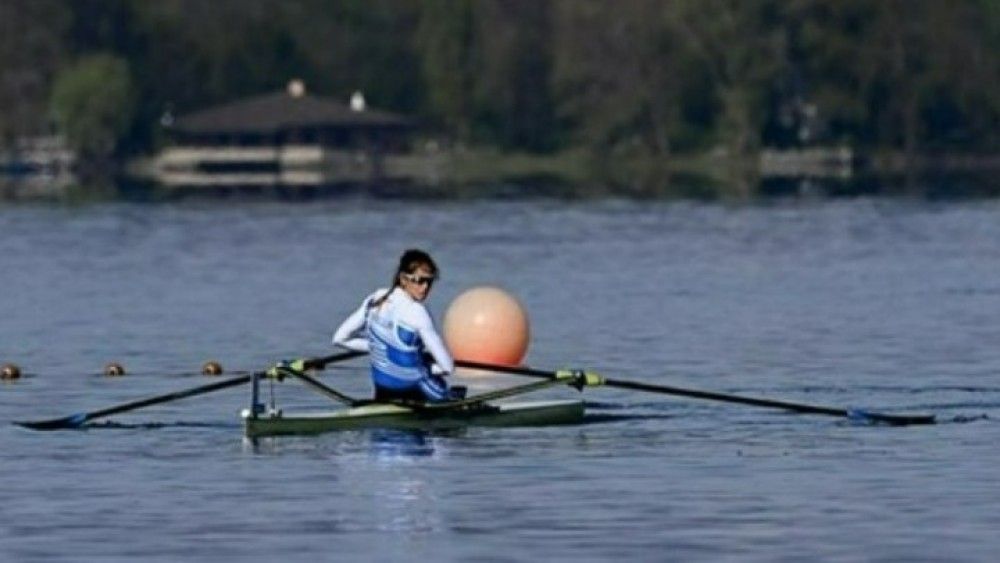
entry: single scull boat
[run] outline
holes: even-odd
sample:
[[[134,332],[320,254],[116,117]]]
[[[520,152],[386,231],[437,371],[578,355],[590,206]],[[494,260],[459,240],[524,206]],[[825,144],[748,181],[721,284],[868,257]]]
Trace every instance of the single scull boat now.
[[[553,400],[525,402],[484,403],[464,408],[442,409],[428,411],[397,404],[377,403],[331,411],[286,415],[279,410],[255,414],[249,409],[244,409],[241,414],[244,422],[245,435],[250,438],[296,434],[314,434],[333,431],[381,428],[416,430],[451,430],[470,426],[503,427],[538,426],[581,423],[585,409],[583,400]]]
[[[380,428],[423,430],[449,430],[472,426],[495,427],[509,427],[575,424],[583,421],[586,406],[582,400],[557,400],[522,402],[497,402],[501,399],[557,385],[570,383],[569,376],[487,392],[460,400],[437,403],[389,403],[353,399],[329,387],[302,371],[286,366],[279,366],[267,374],[271,378],[293,377],[302,381],[315,390],[348,406],[339,410],[286,414],[272,404],[268,408],[260,402],[260,376],[254,375],[251,381],[251,406],[241,411],[246,437],[251,438],[296,434],[314,434],[332,431]]]

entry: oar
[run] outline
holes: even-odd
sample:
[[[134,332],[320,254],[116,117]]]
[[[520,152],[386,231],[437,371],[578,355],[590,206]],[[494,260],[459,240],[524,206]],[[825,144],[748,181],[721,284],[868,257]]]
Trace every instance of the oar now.
[[[602,384],[607,386],[640,391],[710,400],[779,409],[800,413],[824,415],[884,423],[896,426],[930,424],[935,424],[935,415],[901,415],[878,413],[855,409],[847,409],[741,396],[721,393],[607,378],[592,377],[581,381],[580,385],[591,384]],[[557,372],[524,367],[515,367],[461,360],[455,362],[462,367],[550,379],[566,379]]]
[[[78,428],[87,422],[99,418],[134,410],[148,406],[178,400],[248,383],[255,374],[245,374],[209,384],[114,406],[94,411],[74,414],[69,416],[53,419],[37,421],[15,421],[14,424],[34,430],[54,430]],[[307,369],[321,369],[331,363],[348,360],[363,355],[363,352],[350,351],[319,358],[307,359],[304,364]],[[264,377],[267,372],[258,372],[257,376]]]
[[[359,404],[359,400],[355,399],[340,392],[326,385],[303,372],[288,366],[281,366],[276,369],[279,374],[298,378],[306,384],[312,387],[320,393],[336,401],[349,406],[354,406]]]

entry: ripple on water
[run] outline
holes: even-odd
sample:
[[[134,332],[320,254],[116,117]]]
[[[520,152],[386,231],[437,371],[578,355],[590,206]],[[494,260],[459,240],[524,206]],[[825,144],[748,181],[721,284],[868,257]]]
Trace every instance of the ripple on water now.
[[[243,443],[237,413],[248,402],[244,390],[231,390],[139,411],[86,431],[38,433],[8,425],[0,427],[0,467],[9,484],[1,489],[0,560],[410,559],[480,560],[737,559],[990,560],[999,547],[995,503],[1000,383],[997,272],[1000,208],[994,204],[924,204],[862,200],[737,206],[662,202],[381,202],[348,200],[313,204],[97,205],[71,209],[16,207],[0,209],[0,252],[6,261],[0,316],[0,359],[20,364],[27,377],[0,387],[0,411],[8,421],[62,416],[202,384],[194,374],[207,359],[220,360],[229,373],[266,368],[278,359],[327,354],[330,331],[371,289],[384,283],[401,248],[424,245],[438,258],[444,274],[429,304],[439,315],[453,296],[472,285],[499,283],[524,301],[533,322],[529,363],[543,368],[588,367],[615,378],[823,405],[937,414],[942,425],[894,429],[736,405],[602,389],[585,390],[592,415],[587,424],[555,428],[487,429],[428,435],[358,432]],[[358,363],[324,372],[324,381],[359,397],[369,393],[364,369]],[[286,382],[275,387],[281,405],[316,406],[328,403]],[[125,362],[130,375],[112,380],[95,375],[110,360]]]

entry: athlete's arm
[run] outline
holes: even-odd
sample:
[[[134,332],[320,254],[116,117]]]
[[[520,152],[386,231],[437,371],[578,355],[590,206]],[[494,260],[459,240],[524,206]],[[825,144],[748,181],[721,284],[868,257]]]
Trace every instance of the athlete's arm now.
[[[447,375],[453,373],[454,369],[454,360],[434,326],[433,322],[426,310],[421,306],[421,313],[416,327],[426,350],[432,357],[438,369],[434,372],[440,375]]]
[[[335,345],[349,350],[361,352],[369,352],[369,343],[364,331],[370,298],[368,298],[362,303],[360,307],[344,320],[334,333],[331,341]]]

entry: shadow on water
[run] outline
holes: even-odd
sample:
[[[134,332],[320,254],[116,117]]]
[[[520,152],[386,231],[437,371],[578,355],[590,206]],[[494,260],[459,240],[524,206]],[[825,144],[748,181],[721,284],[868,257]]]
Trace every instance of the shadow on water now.
[[[137,429],[146,430],[153,430],[177,428],[220,429],[239,429],[240,425],[229,423],[218,423],[183,421],[158,422],[125,423],[113,421],[106,421],[102,422],[89,423],[76,430],[82,431],[99,430],[133,430]]]
[[[643,413],[622,413],[597,412],[586,414],[583,421],[584,425],[599,424],[603,424],[627,421],[662,420],[676,419],[678,417],[674,415]]]
[[[981,414],[979,415],[973,415],[969,416],[963,415],[957,415],[949,420],[941,421],[941,423],[951,423],[962,424],[976,422],[993,420],[986,414]]]
[[[586,412],[583,422],[584,425],[610,423],[628,421],[655,420],[663,420],[676,419],[679,415],[660,412],[666,409],[663,404],[626,404],[592,401],[585,402]]]

